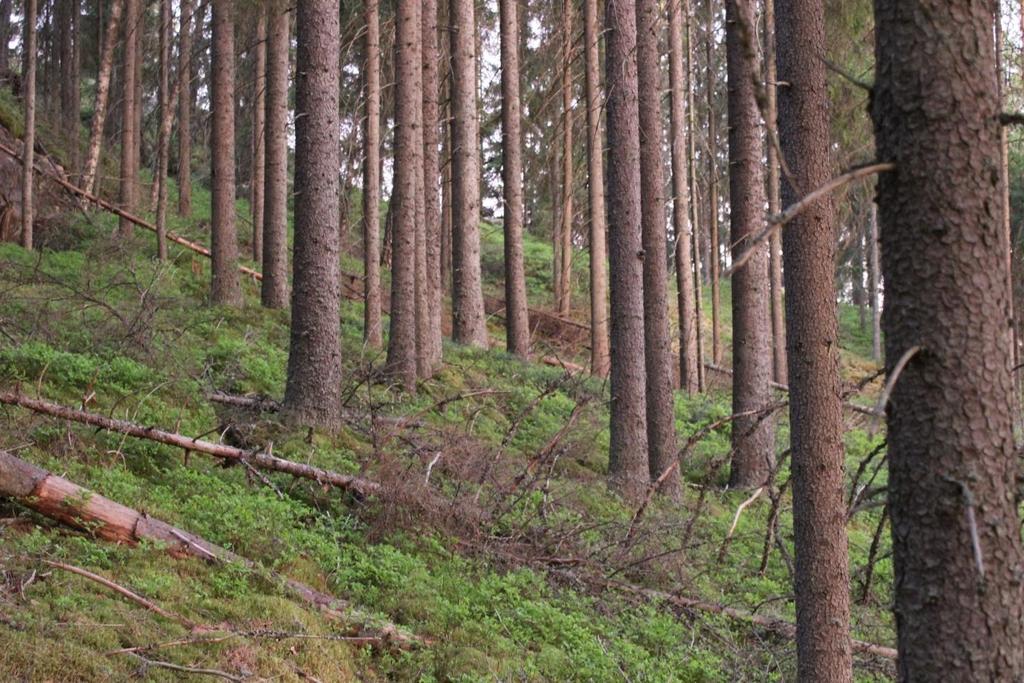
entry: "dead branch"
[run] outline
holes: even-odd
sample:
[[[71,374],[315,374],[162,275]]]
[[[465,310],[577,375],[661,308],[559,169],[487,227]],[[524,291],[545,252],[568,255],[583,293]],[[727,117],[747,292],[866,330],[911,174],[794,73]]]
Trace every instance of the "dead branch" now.
[[[185,666],[163,661],[149,659],[141,655],[137,652],[132,651],[126,653],[138,659],[144,667],[152,666],[187,673],[212,676],[222,678],[231,681],[244,682],[245,678],[233,675],[223,671],[214,669]]]
[[[261,412],[279,412],[281,408],[281,404],[268,396],[262,395],[250,396],[252,395],[236,395],[218,391],[213,391],[205,395],[208,401],[238,407],[257,410]]]
[[[745,508],[754,503],[760,496],[764,490],[764,486],[756,489],[752,495],[741,503],[736,509],[732,523],[728,532],[724,539],[720,548],[718,557],[719,563],[723,560],[730,541],[738,524],[740,518]]]
[[[922,347],[916,345],[909,348],[904,352],[895,365],[887,380],[874,411],[877,417],[885,414],[885,410],[888,403],[889,397],[899,377],[912,358],[922,350]]]
[[[346,475],[309,465],[283,459],[263,451],[248,451],[227,445],[205,441],[183,435],[112,418],[11,392],[0,392],[0,403],[19,406],[40,413],[93,426],[134,437],[147,439],[186,450],[201,452],[226,460],[246,462],[255,467],[266,470],[280,472],[330,485],[364,496],[377,495],[381,490],[380,484],[358,477]]]

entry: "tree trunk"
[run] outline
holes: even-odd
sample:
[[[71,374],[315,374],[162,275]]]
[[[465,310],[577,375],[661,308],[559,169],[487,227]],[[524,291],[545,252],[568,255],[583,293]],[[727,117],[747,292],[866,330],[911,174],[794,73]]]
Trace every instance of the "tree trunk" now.
[[[563,0],[562,13],[562,62],[561,66],[562,86],[562,117],[563,137],[561,180],[561,220],[558,235],[559,245],[558,254],[560,259],[557,265],[560,271],[559,281],[561,286],[557,303],[558,314],[563,317],[568,317],[571,310],[572,282],[572,233],[574,213],[573,200],[573,137],[572,28],[572,0]]]
[[[690,196],[687,163],[687,151],[686,94],[689,88],[684,58],[684,24],[682,0],[669,0],[669,14],[671,149],[673,202],[673,230],[676,238],[675,259],[677,279],[680,352],[680,388],[691,395],[699,390],[697,345],[693,266],[691,255]]]
[[[657,0],[636,0],[639,131],[641,174],[641,214],[647,423],[650,477],[655,482],[676,460],[675,407],[673,388],[674,373],[668,315],[667,274],[667,238],[664,187],[664,162],[662,152],[661,96],[662,88],[659,47],[661,31],[661,17]],[[661,485],[661,491],[674,495],[679,485],[678,467]]]
[[[708,127],[708,177],[709,195],[708,199],[709,261],[708,265],[711,290],[712,328],[712,363],[719,366],[722,361],[720,289],[719,280],[721,258],[719,240],[719,187],[717,155],[718,144],[717,127],[718,117],[714,107],[714,97],[716,89],[716,70],[713,47],[714,35],[715,0],[706,0],[708,11],[706,33],[707,85],[706,83]]]
[[[263,278],[261,292],[261,305],[270,308],[285,308],[288,304],[288,271],[287,221],[288,201],[288,156],[287,139],[289,58],[290,48],[290,15],[287,6],[278,0],[267,0],[268,19],[265,132],[264,222],[263,227]]]
[[[180,5],[179,32],[179,66],[178,77],[179,81],[178,164],[177,176],[178,190],[178,214],[183,217],[189,217],[191,213],[191,147],[192,129],[191,120],[193,93],[191,82],[192,76],[192,40],[193,0],[181,0]]]
[[[22,185],[21,246],[29,250],[34,248],[33,224],[34,220],[34,197],[33,193],[36,102],[37,28],[37,0],[25,0],[23,57],[24,121],[25,122]]]
[[[844,502],[842,386],[834,280],[836,212],[832,199],[827,196],[793,219],[783,234],[789,354],[791,458],[795,560],[796,627],[798,678],[803,682],[852,681],[846,506]],[[778,77],[788,85],[779,96],[778,122],[780,145],[791,176],[786,177],[782,198],[790,206],[830,179],[830,135],[829,98],[826,67],[820,56],[826,52],[824,0],[778,0]]]
[[[159,260],[167,260],[167,241],[166,237],[168,160],[170,145],[170,121],[169,112],[174,106],[170,93],[169,78],[171,51],[171,9],[170,0],[160,0],[160,19],[159,40],[160,54],[159,107],[159,128],[157,174],[157,190],[156,219]]]
[[[135,108],[137,102],[134,96],[137,71],[135,65],[136,52],[134,47],[140,24],[140,0],[125,0],[124,35],[122,50],[122,121],[120,185],[120,205],[128,212],[136,211],[138,174],[137,159],[135,152],[139,131],[136,127],[137,119]],[[118,233],[122,236],[131,235],[133,227],[131,222],[120,218]]]
[[[364,270],[364,319],[363,338],[366,345],[372,348],[380,348],[382,341],[380,263],[380,134],[381,100],[380,67],[380,25],[378,0],[366,0],[364,9],[366,25],[364,40],[364,73],[365,95],[363,189],[362,199]]]
[[[994,77],[993,4],[962,1],[913,3],[875,0],[877,75],[872,106],[878,158],[896,164],[896,171],[880,176],[878,194],[886,312],[883,321],[887,370],[912,349],[920,349],[903,368],[888,405],[889,502],[893,533],[894,593],[900,680],[1021,680],[1024,676],[1024,595],[1019,572],[1023,559],[1016,502],[1019,468],[1013,437],[1010,303],[999,184],[1000,107]]]
[[[703,320],[702,269],[701,258],[702,250],[700,224],[700,199],[696,171],[697,156],[695,139],[696,121],[693,80],[694,76],[691,10],[690,0],[681,0],[683,5],[686,39],[686,80],[687,102],[688,173],[691,180],[690,214],[692,229],[692,241],[694,297],[695,344],[697,379],[698,390],[702,392],[706,389],[705,382]]]
[[[147,13],[144,0],[138,0],[138,14],[139,20],[137,29],[134,34],[134,55],[132,61],[135,71],[132,109],[135,119],[132,154],[133,153],[132,167],[134,171],[134,195],[137,208],[143,206],[143,183],[141,172],[143,165],[143,157],[142,153],[144,140],[143,113],[143,43],[146,38],[147,19]]]
[[[422,152],[422,138],[417,129],[422,113],[422,61],[420,36],[422,25],[419,0],[399,0],[397,7],[395,50],[395,171],[391,210],[394,214],[390,318],[390,329],[386,371],[409,392],[415,392],[417,378],[416,279],[416,200],[417,176],[422,177],[422,168],[416,163]]]
[[[726,0],[726,31],[728,83],[730,213],[730,239],[733,258],[750,248],[749,239],[763,227],[765,199],[759,111],[755,96],[755,84],[759,78],[755,54],[755,23],[753,3],[748,0]],[[732,276],[733,357],[733,414],[764,410],[771,402],[772,361],[769,310],[769,268],[767,247],[761,245],[745,266]],[[732,430],[733,452],[730,485],[737,488],[752,488],[765,484],[774,466],[774,432],[772,420],[767,415],[753,414],[736,420]]]
[[[604,164],[604,147],[601,126],[601,119],[603,107],[600,78],[600,36],[597,0],[584,0],[584,28],[586,75],[588,179],[590,232],[589,236],[590,256],[591,366],[591,374],[605,378],[610,371],[608,320],[608,291]]]
[[[212,69],[211,105],[212,110],[211,171],[212,198],[211,237],[212,269],[211,303],[238,307],[243,302],[237,268],[238,254],[235,215],[235,161],[234,0],[213,0]]]
[[[338,69],[340,45],[340,18],[337,3],[330,0],[303,0],[297,7],[298,45],[296,71],[295,185],[301,193],[295,204],[294,264],[291,330],[285,408],[291,418],[302,423],[332,428],[337,427],[341,412],[340,303],[340,256],[338,227],[340,150],[338,140],[340,126]]]
[[[774,9],[775,0],[764,0],[764,30],[767,115],[769,129],[767,151],[767,187],[769,216],[780,214],[780,170],[777,150],[771,139],[771,133],[777,130],[778,111],[777,107],[776,24]],[[781,230],[771,234],[769,246],[770,276],[770,303],[772,332],[773,372],[774,381],[781,384],[788,384],[783,291]]]
[[[267,40],[267,3],[261,2],[258,11],[254,65],[254,83],[252,119],[252,168],[250,182],[250,197],[252,228],[252,259],[259,265],[263,260],[264,193],[265,173],[265,127]]]
[[[882,359],[881,346],[881,312],[880,289],[879,240],[878,228],[877,205],[872,201],[870,211],[869,238],[868,252],[869,256],[869,293],[872,315],[872,358],[876,363],[880,363]]]
[[[524,212],[521,119],[519,54],[519,24],[517,0],[500,0],[501,73],[502,101],[502,173],[504,200],[504,237],[506,332],[508,353],[528,358],[530,337],[523,258],[523,230]]]
[[[9,59],[9,48],[11,29],[10,15],[11,13],[12,0],[0,0],[0,74],[5,74],[10,70]]]
[[[425,347],[424,352],[431,369],[430,376],[441,368],[443,360],[443,330],[442,321],[443,289],[441,275],[441,227],[439,133],[441,124],[439,95],[440,79],[440,56],[438,46],[438,0],[423,0],[421,11],[422,71],[423,104],[422,113],[424,206],[426,236],[427,306],[428,326],[426,338],[421,341]]]
[[[62,132],[67,148],[67,161],[69,173],[73,175],[77,172],[79,161],[79,143],[80,89],[79,85],[80,71],[80,41],[79,30],[81,8],[79,0],[68,0],[59,4],[60,22],[61,27],[59,39],[60,47],[61,79],[61,120]]]
[[[479,127],[476,91],[476,28],[474,0],[450,0],[450,48],[452,57],[451,86],[452,118],[452,179],[453,337],[457,343],[486,348],[489,344],[483,302],[480,257],[480,184]]]
[[[418,103],[414,110],[415,117],[415,156],[413,165],[416,170],[415,183],[416,204],[414,246],[414,278],[417,376],[422,379],[429,379],[433,374],[433,363],[427,348],[427,339],[430,334],[429,306],[427,295],[426,236],[425,181],[423,162],[424,157],[423,128],[424,123],[423,110],[423,73],[422,32],[423,26],[421,1],[418,17],[419,21],[417,34],[419,50],[417,54],[419,73],[416,81],[417,87]]]
[[[629,500],[638,500],[643,496],[650,480],[646,423],[644,348],[643,275],[641,228],[640,144],[638,129],[639,116],[636,47],[636,13],[634,3],[624,0],[606,0],[606,57],[608,164],[608,232],[611,284],[611,398],[609,472],[610,484]]]

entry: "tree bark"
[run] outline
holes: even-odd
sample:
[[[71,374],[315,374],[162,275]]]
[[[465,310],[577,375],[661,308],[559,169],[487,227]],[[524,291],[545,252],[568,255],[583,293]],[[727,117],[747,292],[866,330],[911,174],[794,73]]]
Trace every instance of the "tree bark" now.
[[[791,460],[795,554],[796,631],[798,679],[802,681],[852,681],[846,508],[844,504],[842,386],[834,279],[836,214],[832,198],[825,197],[794,218],[783,235],[789,351]],[[779,96],[778,123],[780,144],[790,175],[783,184],[782,199],[789,206],[803,198],[802,194],[830,180],[830,133],[829,100],[826,67],[820,56],[826,52],[824,0],[778,0],[778,76],[787,86]],[[770,83],[774,83],[774,69],[768,69]]]
[[[79,0],[67,0],[60,3],[57,9],[59,17],[60,30],[59,37],[61,78],[60,83],[61,119],[62,134],[67,148],[67,158],[68,170],[73,176],[78,170],[79,139],[80,91],[79,85],[80,67],[80,47],[79,28],[81,7]]]
[[[179,81],[178,164],[177,174],[178,192],[178,214],[183,217],[191,216],[191,149],[192,127],[191,123],[192,103],[192,38],[193,0],[181,0],[180,5],[179,32],[179,64],[178,77]]]
[[[212,109],[211,174],[212,195],[211,240],[212,266],[211,303],[239,307],[242,299],[237,267],[238,255],[235,213],[235,107],[234,0],[213,0],[212,67],[211,105]]]
[[[483,301],[480,258],[480,158],[476,79],[476,28],[474,0],[450,0],[450,47],[452,59],[451,81],[452,125],[452,179],[453,337],[457,343],[486,348],[489,344]]]
[[[372,348],[380,348],[382,341],[380,263],[380,143],[381,90],[380,77],[380,24],[378,0],[365,0],[364,7],[366,27],[364,37],[364,73],[365,95],[363,189],[362,199],[364,270],[364,319],[363,338],[366,345]]]
[[[676,238],[675,259],[677,279],[680,352],[680,388],[689,394],[699,391],[695,300],[694,295],[694,275],[690,234],[692,229],[689,220],[690,202],[687,150],[686,98],[689,86],[683,51],[688,48],[688,42],[684,44],[684,14],[683,0],[669,0],[669,18],[671,146],[673,202],[673,230]]]
[[[268,0],[267,8],[268,16],[267,61],[265,110],[265,153],[263,248],[262,268],[264,276],[261,291],[261,304],[269,308],[286,308],[289,298],[287,227],[288,195],[288,150],[287,146],[289,57],[290,49],[290,15],[287,6],[279,0]]]
[[[168,159],[170,148],[170,111],[174,106],[170,93],[169,78],[171,51],[171,9],[170,0],[160,0],[160,27],[159,31],[160,53],[160,74],[158,98],[159,120],[157,175],[156,179],[157,187],[156,220],[158,248],[158,258],[162,261],[168,257],[166,236]]]
[[[1019,576],[1023,558],[1016,502],[1019,468],[1013,440],[1010,297],[999,192],[1000,107],[996,91],[992,3],[875,0],[877,75],[872,106],[878,158],[895,164],[897,170],[880,175],[878,194],[883,275],[886,283],[884,327],[887,370],[914,346],[921,349],[904,368],[892,390],[888,407],[889,501],[893,534],[894,596],[901,680],[1021,680],[1024,676],[1024,587]]]
[[[416,163],[422,152],[422,138],[417,129],[421,116],[422,106],[421,17],[419,0],[399,0],[396,19],[395,56],[395,173],[392,200],[395,220],[392,230],[392,284],[390,308],[390,329],[386,371],[411,394],[416,391],[417,365],[416,294],[415,288],[416,214],[417,175],[422,179],[422,167]]]
[[[440,85],[440,54],[438,46],[438,0],[423,0],[421,11],[422,73],[423,106],[422,113],[424,206],[426,245],[426,292],[428,324],[426,338],[421,341],[425,347],[424,354],[430,367],[430,375],[439,370],[443,362],[443,327],[442,322],[443,290],[441,272],[441,218],[439,137],[441,124],[439,95]]]
[[[139,131],[136,127],[137,119],[135,108],[137,101],[134,96],[137,72],[135,64],[136,52],[134,47],[140,24],[140,0],[125,0],[125,9],[122,51],[122,105],[120,191],[120,205],[128,212],[136,211],[138,175],[137,158],[135,152]],[[120,218],[118,233],[122,236],[131,235],[133,227],[131,222]]]
[[[703,313],[702,274],[702,246],[701,241],[700,200],[696,170],[697,159],[695,138],[696,124],[696,114],[693,81],[694,76],[691,10],[690,0],[682,0],[685,23],[686,45],[686,77],[687,107],[688,169],[691,185],[690,213],[692,230],[693,278],[694,288],[695,351],[697,359],[697,389],[702,392],[706,389],[704,361]]]
[[[869,240],[869,293],[872,315],[872,359],[877,363],[882,362],[881,343],[881,312],[880,289],[879,240],[878,228],[877,205],[872,201],[870,211]]]
[[[764,13],[765,73],[766,77],[765,90],[767,104],[766,113],[769,130],[766,155],[767,161],[767,178],[768,212],[771,217],[780,214],[780,170],[777,149],[771,141],[771,132],[777,131],[778,126],[776,49],[777,33],[774,8],[775,0],[764,0]],[[786,332],[784,314],[781,231],[774,231],[770,239],[769,249],[770,287],[773,363],[773,376],[775,381],[781,384],[788,384],[786,348]]]
[[[713,47],[714,35],[715,0],[706,0],[707,10],[706,42],[707,82],[706,86],[708,126],[707,134],[708,146],[708,181],[709,191],[708,202],[709,260],[708,267],[711,290],[712,325],[712,362],[717,365],[722,363],[721,322],[721,314],[719,278],[721,260],[719,226],[719,186],[717,153],[718,147],[717,125],[718,117],[714,107],[714,97],[716,89],[716,70]]]
[[[526,359],[529,355],[529,327],[523,258],[523,228],[524,212],[519,57],[519,24],[517,0],[500,0],[502,119],[502,170],[504,209],[503,227],[504,234],[506,324],[507,351]]]
[[[643,496],[650,480],[646,423],[644,348],[643,273],[641,230],[640,143],[638,129],[639,112],[636,49],[636,13],[634,3],[624,0],[606,0],[606,58],[608,162],[608,233],[611,281],[611,396],[609,474],[611,486],[629,500],[638,500]]]
[[[664,162],[662,152],[661,94],[662,88],[659,47],[661,17],[658,0],[636,0],[639,130],[641,185],[641,214],[646,385],[646,403],[650,477],[653,482],[676,460],[675,407],[673,388],[674,373],[668,315],[667,274],[667,236],[664,188]],[[679,485],[678,467],[661,485],[661,491],[674,495]]]
[[[584,0],[585,82],[587,106],[587,143],[589,210],[591,353],[591,374],[606,378],[610,369],[609,333],[608,328],[608,295],[607,250],[604,167],[604,150],[601,121],[603,107],[600,77],[600,36],[597,0]]]
[[[266,73],[267,51],[267,20],[268,10],[266,2],[261,2],[258,9],[254,63],[254,72],[252,124],[252,151],[253,163],[250,181],[250,196],[252,231],[252,258],[258,265],[263,263],[263,234],[264,218],[265,144]]]
[[[24,157],[22,183],[21,240],[22,247],[29,250],[34,248],[34,197],[33,193],[36,97],[37,41],[37,0],[25,0],[23,57],[24,119],[25,124],[24,141]]]
[[[0,74],[5,74],[10,70],[9,59],[9,47],[11,28],[10,14],[13,0],[0,0]]]
[[[730,486],[738,488],[753,488],[765,484],[774,466],[774,432],[772,420],[756,413],[771,403],[772,362],[768,291],[768,249],[762,244],[744,267],[735,273],[732,279],[733,343],[733,413],[754,413],[735,422],[732,431],[733,450]],[[730,215],[731,251],[734,259],[747,250],[749,239],[759,231],[764,221],[765,191],[763,175],[759,109],[755,97],[755,83],[759,77],[754,51],[755,22],[752,2],[748,0],[726,0],[726,32],[728,79]]]
[[[561,199],[560,226],[558,234],[559,246],[557,251],[560,287],[556,304],[558,314],[563,317],[568,317],[571,309],[572,285],[572,234],[574,213],[573,198],[574,172],[573,157],[573,133],[572,30],[572,0],[563,0],[561,36],[562,44],[562,62],[561,66],[562,88],[562,138]]]
[[[338,227],[340,150],[338,140],[340,125],[338,68],[340,45],[340,17],[337,5],[330,0],[305,0],[297,5],[297,25],[295,186],[300,193],[295,204],[294,264],[290,345],[284,410],[294,421],[329,428],[337,427],[341,412],[340,297],[340,255]]]

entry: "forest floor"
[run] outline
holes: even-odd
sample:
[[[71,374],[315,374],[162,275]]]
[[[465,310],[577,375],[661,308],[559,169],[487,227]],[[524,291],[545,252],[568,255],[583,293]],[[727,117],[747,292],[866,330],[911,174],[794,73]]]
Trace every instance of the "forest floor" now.
[[[744,507],[752,492],[726,491],[730,428],[705,429],[731,412],[728,386],[720,381],[705,395],[675,399],[680,445],[698,434],[682,461],[683,487],[678,501],[655,498],[642,515],[607,490],[608,390],[605,382],[539,363],[525,363],[504,353],[501,319],[491,316],[492,351],[445,346],[445,369],[411,398],[376,379],[383,355],[361,345],[362,303],[346,299],[342,309],[345,422],[336,435],[289,429],[271,412],[226,406],[209,399],[212,393],[282,397],[288,350],[288,313],[260,308],[256,282],[244,280],[245,306],[238,310],[207,306],[209,263],[172,244],[170,263],[156,262],[154,236],[141,230],[130,240],[112,237],[116,219],[101,213],[79,214],[44,233],[45,247],[34,254],[0,243],[0,390],[12,390],[123,419],[250,448],[272,448],[274,455],[381,482],[381,494],[363,498],[276,473],[261,477],[196,454],[7,407],[0,409],[0,447],[115,501],[181,527],[257,563],[251,568],[174,556],[159,544],[117,545],[59,525],[9,500],[0,503],[0,679],[37,681],[168,680],[201,675],[166,666],[206,669],[235,680],[475,680],[684,681],[789,680],[795,671],[794,642],[778,629],[707,609],[718,606],[792,623],[791,566],[793,552],[787,465],[784,458],[774,486]],[[845,442],[852,514],[849,525],[854,637],[891,646],[889,534],[873,543],[882,513],[876,494],[885,477],[879,434],[863,415],[851,412]],[[841,306],[844,373],[851,386],[876,371],[854,307]],[[294,600],[266,575],[270,569],[348,601],[342,621]],[[550,246],[530,238],[526,249],[531,305],[549,309]],[[485,225],[483,262],[489,294],[500,297],[501,226]],[[163,615],[79,575],[54,568],[48,561],[86,568],[162,607]],[[856,656],[858,680],[889,680],[893,662],[873,655]],[[536,351],[586,365],[586,349],[538,337]],[[172,230],[206,243],[206,223],[174,220]],[[376,635],[389,623],[418,640],[408,648]],[[789,434],[784,409],[778,417],[777,452],[785,454]],[[208,216],[209,196],[197,182],[194,215]],[[239,202],[241,240],[248,241],[247,206]],[[587,281],[585,257],[576,264],[581,289]],[[345,270],[359,273],[358,259],[346,257]],[[587,292],[577,288],[575,305],[583,310]],[[723,290],[728,344],[728,285]]]

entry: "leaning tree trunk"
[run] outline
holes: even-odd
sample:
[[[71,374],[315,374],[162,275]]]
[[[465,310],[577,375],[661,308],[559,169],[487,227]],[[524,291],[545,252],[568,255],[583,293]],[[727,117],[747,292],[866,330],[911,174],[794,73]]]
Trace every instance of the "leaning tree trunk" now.
[[[637,128],[639,117],[636,47],[636,14],[634,3],[624,0],[606,0],[606,58],[608,163],[609,245],[611,283],[611,397],[609,473],[611,485],[629,500],[642,498],[650,480],[646,422],[642,261],[636,257],[642,251],[641,230],[640,144]]]
[[[21,245],[26,249],[33,249],[34,200],[33,193],[36,100],[37,34],[36,24],[37,16],[37,0],[25,0],[25,7],[23,55],[24,119],[25,123],[22,186]]]
[[[791,221],[783,236],[788,337],[791,348],[788,355],[793,508],[798,680],[810,682],[852,681],[846,505],[844,501],[844,431],[837,314],[834,283],[836,213],[832,198],[825,196]],[[830,118],[826,66],[820,56],[826,52],[824,0],[778,0],[778,75],[788,86],[780,91],[778,118],[780,144],[789,173],[782,187],[782,200],[790,206],[830,179]]]
[[[250,183],[250,196],[252,231],[252,260],[261,265],[263,258],[264,190],[265,176],[265,124],[266,88],[267,32],[267,20],[268,10],[266,2],[261,2],[258,11],[254,65],[252,128],[252,169]]]
[[[894,597],[901,680],[1024,680],[1024,586],[1020,571],[1024,563],[1017,506],[1019,465],[1013,438],[1010,302],[999,190],[1000,111],[994,75],[993,4],[965,0],[927,1],[875,0],[877,73],[872,107],[878,159],[895,164],[896,170],[880,177],[878,190],[882,267],[886,285],[884,325],[887,370],[892,372],[902,358],[917,349],[896,380],[888,407],[889,505],[893,531]]]
[[[678,298],[680,388],[691,395],[699,390],[699,380],[697,346],[696,303],[694,296],[694,273],[691,252],[690,197],[688,172],[686,104],[688,81],[683,51],[689,45],[683,40],[684,10],[681,0],[670,0],[669,7],[670,89],[673,228],[676,240],[675,253]]]
[[[363,181],[362,196],[364,271],[364,317],[363,340],[369,347],[376,348],[382,344],[382,310],[380,272],[380,113],[381,108],[379,4],[377,0],[365,0],[364,65],[365,100]]]
[[[733,348],[733,413],[745,415],[736,419],[732,428],[732,445],[733,449],[730,486],[749,489],[765,484],[774,466],[774,431],[771,419],[762,413],[771,401],[772,364],[768,291],[768,253],[764,245],[750,245],[750,239],[763,227],[765,201],[759,109],[756,101],[755,84],[759,78],[755,54],[755,23],[753,3],[748,0],[726,0],[726,31],[728,84],[730,214],[730,239],[733,258],[753,247],[757,252],[732,277]]]
[[[137,33],[140,27],[140,0],[125,0],[125,9],[122,51],[122,118],[120,186],[120,206],[128,212],[135,212],[137,202],[138,168],[136,164],[137,158],[135,151],[139,133],[135,108],[138,101],[134,97],[137,72],[135,64],[136,52],[134,48]],[[121,217],[118,232],[121,236],[132,235],[133,223]]]
[[[641,174],[641,213],[646,385],[646,405],[650,477],[655,482],[676,460],[675,407],[673,391],[674,367],[669,329],[667,283],[667,236],[666,232],[661,112],[661,76],[659,46],[661,19],[658,0],[636,0],[639,127]],[[678,468],[673,468],[671,475],[661,483],[661,491],[674,495],[679,485]]]
[[[767,125],[769,129],[766,157],[767,161],[767,192],[769,215],[774,216],[780,212],[780,170],[777,149],[771,138],[777,127],[777,110],[776,23],[774,9],[775,0],[764,0],[764,10],[763,14],[765,51],[765,90]],[[774,381],[784,385],[788,383],[783,291],[781,236],[779,230],[771,234],[769,245],[770,275],[770,300]]]
[[[211,105],[212,110],[211,171],[212,196],[211,237],[212,270],[211,287],[211,301],[215,304],[238,306],[243,302],[237,266],[238,256],[235,214],[235,161],[234,4],[233,0],[213,0],[212,71]]]
[[[600,377],[608,376],[610,360],[609,355],[607,250],[603,145],[601,126],[601,118],[603,107],[600,79],[600,38],[597,0],[584,0],[585,81],[587,108],[587,138],[589,213],[591,344],[591,373]]]
[[[477,101],[476,28],[474,0],[450,0],[450,46],[452,58],[451,80],[452,126],[452,221],[453,289],[452,296],[453,318],[453,339],[459,343],[486,348],[489,343],[483,301],[480,256],[480,182],[481,176]]]
[[[287,139],[289,56],[290,46],[290,12],[282,0],[268,0],[268,29],[265,113],[265,149],[263,249],[261,300],[262,305],[269,308],[285,308],[288,304],[288,251],[287,240],[288,156]]]
[[[508,352],[526,358],[529,354],[529,328],[523,256],[523,226],[524,216],[520,84],[519,55],[519,24],[517,0],[500,0],[502,116],[502,162],[504,205],[505,296],[507,347]]]
[[[417,376],[416,306],[415,273],[416,200],[417,176],[422,177],[422,168],[416,164],[421,155],[422,139],[416,128],[422,116],[417,112],[422,110],[421,17],[419,0],[398,0],[396,21],[395,56],[395,175],[392,200],[395,219],[392,231],[392,280],[387,372],[409,392],[415,392]]]
[[[443,296],[441,269],[441,229],[439,134],[441,125],[439,96],[441,72],[438,42],[438,0],[423,0],[421,8],[422,72],[423,105],[422,114],[424,206],[426,245],[426,263],[427,336],[419,342],[424,346],[423,354],[430,366],[431,375],[441,368],[443,360],[443,331],[442,318]]]
[[[179,64],[178,77],[179,81],[178,162],[177,176],[178,192],[178,214],[183,217],[191,216],[191,149],[192,129],[191,124],[192,102],[192,54],[192,36],[193,0],[181,0],[179,23]]]

